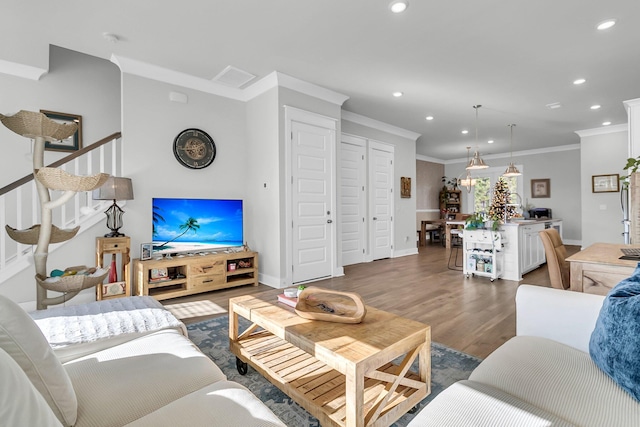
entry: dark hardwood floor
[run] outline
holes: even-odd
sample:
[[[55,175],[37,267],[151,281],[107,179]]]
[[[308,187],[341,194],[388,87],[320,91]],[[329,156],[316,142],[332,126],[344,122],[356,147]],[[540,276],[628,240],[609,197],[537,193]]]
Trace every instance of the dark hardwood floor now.
[[[499,280],[492,282],[487,278],[474,277],[465,278],[461,271],[450,270],[447,266],[448,252],[438,244],[429,245],[419,248],[419,255],[382,260],[345,267],[345,276],[314,282],[313,285],[339,290],[359,293],[368,305],[429,324],[431,328],[433,341],[478,357],[484,358],[508,339],[515,335],[515,295],[517,287],[523,283],[550,287],[546,264],[527,274],[522,282]],[[226,314],[230,297],[265,292],[273,295],[274,300],[281,291],[262,284],[257,287],[246,286],[162,301],[170,310],[187,324]],[[580,250],[576,246],[566,246],[570,255]]]

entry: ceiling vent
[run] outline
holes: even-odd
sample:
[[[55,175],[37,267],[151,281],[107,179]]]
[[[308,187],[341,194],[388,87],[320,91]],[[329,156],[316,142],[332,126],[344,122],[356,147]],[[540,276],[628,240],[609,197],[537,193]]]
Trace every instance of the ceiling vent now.
[[[213,82],[219,83],[228,86],[236,88],[240,88],[247,83],[257,77],[245,71],[232,66],[228,66],[212,79]]]

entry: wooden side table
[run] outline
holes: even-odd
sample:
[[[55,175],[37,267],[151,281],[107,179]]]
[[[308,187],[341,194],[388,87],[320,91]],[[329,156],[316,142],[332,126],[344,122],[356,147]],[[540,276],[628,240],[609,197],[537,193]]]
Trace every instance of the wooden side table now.
[[[121,237],[96,237],[96,266],[101,267],[110,266],[113,256],[118,257],[120,254],[120,268],[117,270],[118,274],[118,279],[116,282],[99,284],[96,288],[96,300],[100,300],[112,298],[131,296],[130,263],[130,237],[123,236]],[[115,263],[118,265],[117,258]]]

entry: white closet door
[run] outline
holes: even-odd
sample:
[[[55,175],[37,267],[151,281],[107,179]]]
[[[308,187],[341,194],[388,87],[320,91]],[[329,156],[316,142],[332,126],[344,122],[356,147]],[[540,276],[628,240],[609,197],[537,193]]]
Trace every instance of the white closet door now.
[[[293,121],[291,125],[292,133],[292,224],[292,250],[293,254],[292,267],[292,282],[298,283],[331,276],[332,272],[332,258],[334,242],[332,236],[333,221],[331,161],[335,139],[335,131],[324,127]]]
[[[394,159],[393,147],[378,143],[370,142],[369,156],[370,168],[370,173],[369,177],[371,193],[371,252],[373,260],[392,257],[393,247],[393,175],[393,157]]]
[[[366,215],[366,164],[365,159],[366,147],[366,140],[344,135],[341,146],[340,159],[340,203],[342,266],[365,262],[366,234],[366,225],[365,221]]]

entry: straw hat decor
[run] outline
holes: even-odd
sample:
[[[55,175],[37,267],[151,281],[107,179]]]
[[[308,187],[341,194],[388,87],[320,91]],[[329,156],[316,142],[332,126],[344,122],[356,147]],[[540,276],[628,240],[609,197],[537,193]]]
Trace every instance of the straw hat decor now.
[[[72,135],[77,131],[78,127],[77,123],[69,124],[63,124],[55,122],[42,113],[22,110],[12,116],[5,116],[0,113],[0,121],[6,127],[17,134],[29,138],[35,138],[40,137],[47,141],[52,142],[66,139]]]

